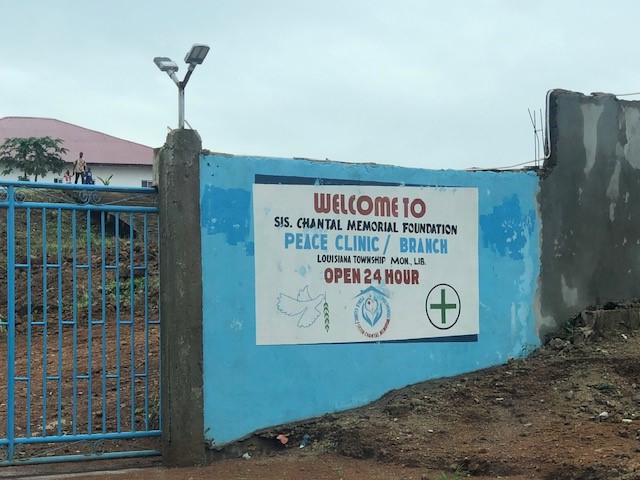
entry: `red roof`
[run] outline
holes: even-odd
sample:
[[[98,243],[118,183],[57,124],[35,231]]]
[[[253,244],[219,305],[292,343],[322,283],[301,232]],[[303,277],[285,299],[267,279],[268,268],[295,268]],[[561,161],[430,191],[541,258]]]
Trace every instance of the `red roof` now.
[[[62,145],[69,152],[62,157],[68,162],[73,162],[77,157],[79,152],[84,152],[84,157],[89,164],[142,165],[153,165],[153,148],[115,137],[96,131],[54,119],[48,118],[26,117],[5,117],[0,119],[0,144],[7,138],[18,137],[16,138],[42,137],[47,136],[63,140]]]

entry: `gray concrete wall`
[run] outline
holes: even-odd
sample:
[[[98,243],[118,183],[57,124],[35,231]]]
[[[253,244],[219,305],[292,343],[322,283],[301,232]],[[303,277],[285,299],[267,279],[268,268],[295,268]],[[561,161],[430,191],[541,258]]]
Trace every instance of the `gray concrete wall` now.
[[[540,333],[544,336],[560,326],[571,316],[590,305],[639,297],[640,279],[640,102],[620,100],[610,94],[596,94],[589,96],[562,90],[556,90],[549,93],[548,106],[550,149],[539,194],[542,223],[542,243],[540,289],[539,293]]]
[[[204,462],[205,446],[204,441],[202,351],[202,285],[201,262],[199,158],[202,141],[195,130],[174,130],[168,136],[164,147],[156,153],[157,173],[157,182],[159,190],[160,255],[161,350],[162,382],[161,397],[163,462],[169,466],[197,465]]]

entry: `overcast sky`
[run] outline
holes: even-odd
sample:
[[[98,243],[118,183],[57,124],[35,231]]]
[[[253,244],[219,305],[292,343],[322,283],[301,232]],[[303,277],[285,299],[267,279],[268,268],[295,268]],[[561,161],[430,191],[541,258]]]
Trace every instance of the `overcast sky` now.
[[[154,56],[168,56],[180,64],[179,78],[185,74],[184,56],[194,42],[212,46],[205,63],[197,68],[186,89],[186,120],[201,134],[204,147],[212,151],[267,156],[302,157],[352,162],[370,162],[436,169],[505,166],[534,159],[533,131],[527,110],[544,108],[546,92],[555,87],[590,93],[596,91],[620,94],[640,91],[637,26],[640,1],[539,1],[325,0],[236,0],[72,1],[0,0],[0,116],[51,117],[154,147],[162,145],[169,127],[177,127],[177,87],[153,63]]]

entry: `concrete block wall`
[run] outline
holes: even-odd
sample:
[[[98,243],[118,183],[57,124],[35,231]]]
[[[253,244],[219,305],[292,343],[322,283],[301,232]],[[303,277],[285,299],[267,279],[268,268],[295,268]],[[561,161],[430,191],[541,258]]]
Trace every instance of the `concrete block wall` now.
[[[539,195],[540,213],[543,220],[539,312],[540,331],[543,336],[552,334],[571,317],[588,306],[640,297],[640,129],[640,102],[621,100],[610,94],[594,94],[589,96],[564,90],[553,90],[548,95],[548,114],[550,141],[550,152],[545,164],[547,174],[541,182]]]
[[[377,398],[392,389],[433,378],[444,377],[503,363],[512,357],[519,357],[538,344],[534,314],[534,303],[539,267],[539,217],[537,211],[538,176],[530,172],[483,172],[433,171],[377,165],[365,165],[272,158],[207,155],[200,160],[202,270],[203,278],[203,372],[205,436],[208,442],[219,445],[241,438],[260,428],[360,406]],[[471,251],[454,253],[477,259],[479,267],[479,330],[477,336],[462,341],[411,339],[399,342],[347,343],[300,345],[256,345],[256,281],[255,258],[256,244],[265,240],[256,236],[254,229],[253,188],[257,177],[278,175],[283,183],[334,184],[338,181],[367,184],[476,187],[478,196],[478,239]],[[345,314],[342,320],[353,324],[353,314]]]

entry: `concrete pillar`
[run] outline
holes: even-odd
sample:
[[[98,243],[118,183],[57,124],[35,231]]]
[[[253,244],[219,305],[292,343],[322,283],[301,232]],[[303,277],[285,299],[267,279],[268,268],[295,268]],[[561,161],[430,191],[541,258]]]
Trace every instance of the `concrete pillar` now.
[[[166,142],[155,157],[159,197],[160,252],[161,357],[162,379],[161,398],[163,463],[168,466],[185,466],[203,464],[205,457],[203,406],[202,332],[202,284],[201,263],[199,159],[201,148],[201,139],[195,130],[177,129],[168,134]]]

